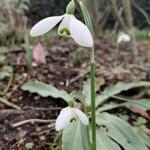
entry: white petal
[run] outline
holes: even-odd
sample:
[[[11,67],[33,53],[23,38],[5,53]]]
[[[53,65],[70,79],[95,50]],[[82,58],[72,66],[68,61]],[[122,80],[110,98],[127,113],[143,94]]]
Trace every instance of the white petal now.
[[[70,36],[69,26],[70,20],[72,15],[65,14],[63,19],[60,25],[59,24],[58,32],[61,36],[62,35]],[[61,31],[62,31],[65,30],[64,33],[61,33]],[[66,34],[66,32],[67,32],[67,33]]]
[[[117,41],[118,44],[122,42],[127,42],[131,41],[131,37],[127,34],[123,33],[119,35]]]
[[[48,17],[40,21],[35,25],[33,27],[31,30],[30,34],[32,35],[30,36],[38,36],[43,34],[47,32],[53,28],[60,20],[61,22],[61,20],[64,16],[63,14],[62,16],[58,16]]]
[[[87,26],[82,23],[82,22],[77,19],[72,15],[70,21],[70,28],[71,36],[79,45],[87,47],[93,47],[93,38],[90,31]]]
[[[89,123],[89,121],[87,117],[83,112],[78,109],[74,108],[74,110],[79,119],[84,125],[88,125]]]
[[[63,109],[62,109],[58,117],[57,116],[55,127],[56,131],[58,131],[62,130],[69,125],[70,121],[73,116],[73,113],[72,108],[68,107],[67,107]]]

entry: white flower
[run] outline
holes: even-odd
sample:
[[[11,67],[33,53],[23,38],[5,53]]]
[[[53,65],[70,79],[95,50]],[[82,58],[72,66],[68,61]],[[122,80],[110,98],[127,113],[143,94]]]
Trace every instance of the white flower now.
[[[118,37],[117,42],[118,44],[122,42],[127,42],[131,41],[131,37],[127,34],[125,33],[121,33]]]
[[[48,17],[38,22],[31,30],[31,36],[38,36],[43,34],[47,32],[53,28],[55,26],[61,21],[60,25],[59,26],[58,31],[59,35],[70,37],[72,37],[76,42],[77,43],[82,46],[89,47],[93,47],[93,39],[90,31],[86,25],[85,25],[80,21],[73,15],[72,14],[68,14],[66,13],[65,15],[59,16]]]
[[[56,131],[58,131],[62,130],[68,126],[71,122],[73,119],[79,119],[84,125],[88,125],[89,123],[89,121],[87,117],[83,112],[76,108],[69,107],[65,107],[67,108],[62,109],[58,117],[57,116],[55,127]]]

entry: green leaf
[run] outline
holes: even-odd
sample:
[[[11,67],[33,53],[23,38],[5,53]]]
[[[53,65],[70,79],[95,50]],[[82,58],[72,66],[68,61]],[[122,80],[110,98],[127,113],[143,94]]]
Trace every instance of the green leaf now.
[[[26,58],[27,62],[28,72],[30,73],[32,69],[32,58],[33,50],[31,49],[33,49],[30,45],[29,38],[28,34],[25,34],[25,42],[24,47],[26,51]]]
[[[85,104],[86,102],[87,106],[90,106],[91,102],[91,98],[90,85],[90,79],[89,79],[85,82],[84,83],[82,93],[85,99]]]
[[[2,54],[0,54],[0,64],[3,64],[6,60],[6,56]]]
[[[36,93],[43,97],[47,97],[50,96],[54,98],[60,98],[66,101],[67,102],[71,100],[72,99],[70,95],[65,91],[59,90],[52,86],[48,84],[46,84],[42,82],[28,82],[24,84],[21,88],[22,90],[31,92],[32,93]]]
[[[97,138],[97,147],[98,149],[107,150],[121,150],[120,146],[109,137],[107,135],[104,130],[99,128],[99,130],[98,128],[96,132]]]
[[[121,107],[125,106],[124,105],[111,102],[112,103],[105,104],[97,109],[97,112],[102,112],[107,111]]]
[[[33,143],[29,142],[30,143],[26,143],[25,146],[27,150],[32,150],[34,145]]]
[[[118,143],[126,150],[148,150],[148,149],[144,143],[138,135],[128,123],[121,119],[116,116],[111,115],[108,113],[100,113],[102,114],[98,114],[96,120],[98,125],[102,127],[100,128],[104,128],[108,136]]]
[[[71,95],[72,97],[78,100],[83,104],[85,103],[83,94],[80,92],[72,92]]]
[[[88,138],[88,134],[87,131],[86,126],[82,125],[79,120],[77,123],[73,123],[69,125],[66,129],[63,130],[62,143],[62,149],[65,150],[90,150],[90,146]]]
[[[148,136],[148,135],[144,133],[145,132],[139,129],[141,128],[136,128],[138,134],[145,144],[150,148],[150,136]]]
[[[7,77],[10,77],[10,73],[6,72],[0,72],[0,80],[2,80]]]
[[[97,107],[107,100],[109,98],[112,96],[113,96],[122,92],[122,91],[126,91],[130,89],[141,87],[150,87],[150,82],[142,81],[136,81],[134,82],[128,83],[118,82],[116,85],[112,85],[106,88],[103,93],[102,95],[98,95],[96,98],[96,107]]]
[[[138,100],[132,100],[131,102],[127,102],[122,105],[125,105],[126,107],[130,107],[129,106],[134,104],[135,105],[136,105],[141,108],[145,110],[145,111],[150,110],[150,99],[140,99]]]
[[[1,69],[0,74],[0,80],[2,80],[7,77],[10,77],[12,72],[12,67],[10,66],[5,66]]]

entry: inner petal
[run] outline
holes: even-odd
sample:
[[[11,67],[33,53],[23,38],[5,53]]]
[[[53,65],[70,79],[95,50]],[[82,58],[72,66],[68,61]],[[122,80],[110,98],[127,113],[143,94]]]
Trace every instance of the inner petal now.
[[[71,35],[71,33],[69,29],[70,23],[70,17],[71,15],[66,14],[64,18],[59,26],[58,30],[58,34],[62,36],[70,37]]]
[[[76,123],[77,122],[77,118],[76,117],[72,117],[70,120],[70,123]]]
[[[63,36],[69,37],[71,34],[68,28],[62,28],[59,32],[60,35]]]

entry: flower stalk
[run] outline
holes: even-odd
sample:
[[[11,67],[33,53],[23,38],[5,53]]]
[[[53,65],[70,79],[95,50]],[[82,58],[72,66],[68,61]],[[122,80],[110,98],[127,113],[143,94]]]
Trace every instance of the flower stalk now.
[[[91,113],[92,129],[92,150],[96,150],[96,116],[95,111],[96,113],[95,106],[95,65],[94,50],[94,46],[91,50],[90,57],[90,72],[91,88]]]
[[[46,33],[56,26],[59,22],[60,24],[58,30],[58,34],[62,36],[70,37],[71,38],[79,45],[90,48],[90,65],[91,69],[90,73],[91,89],[91,110],[92,130],[92,145],[91,150],[96,150],[96,129],[95,100],[95,62],[94,45],[93,38],[91,33],[93,33],[93,27],[91,19],[89,14],[88,11],[84,5],[81,0],[76,0],[77,4],[78,3],[85,21],[86,25],[79,20],[74,16],[75,6],[74,0],[71,0],[66,9],[66,13],[64,15],[58,16],[46,17],[48,18],[43,19],[33,26],[30,33],[33,37],[42,35],[42,34]],[[84,113],[77,109],[73,107],[72,101],[68,107],[64,108],[60,113],[56,121],[56,130],[58,131],[63,130],[66,126],[70,124],[70,121],[74,121],[74,119],[79,119],[84,125],[88,125],[88,119]]]
[[[90,74],[91,88],[91,92],[90,90],[91,94],[91,116],[92,132],[92,145],[91,149],[94,150],[96,150],[96,116],[95,101],[95,52],[94,45],[90,50]],[[92,21],[87,9],[86,8],[81,0],[77,0],[78,3],[80,7],[84,20],[87,26],[91,32],[92,34],[93,32],[93,28]]]

